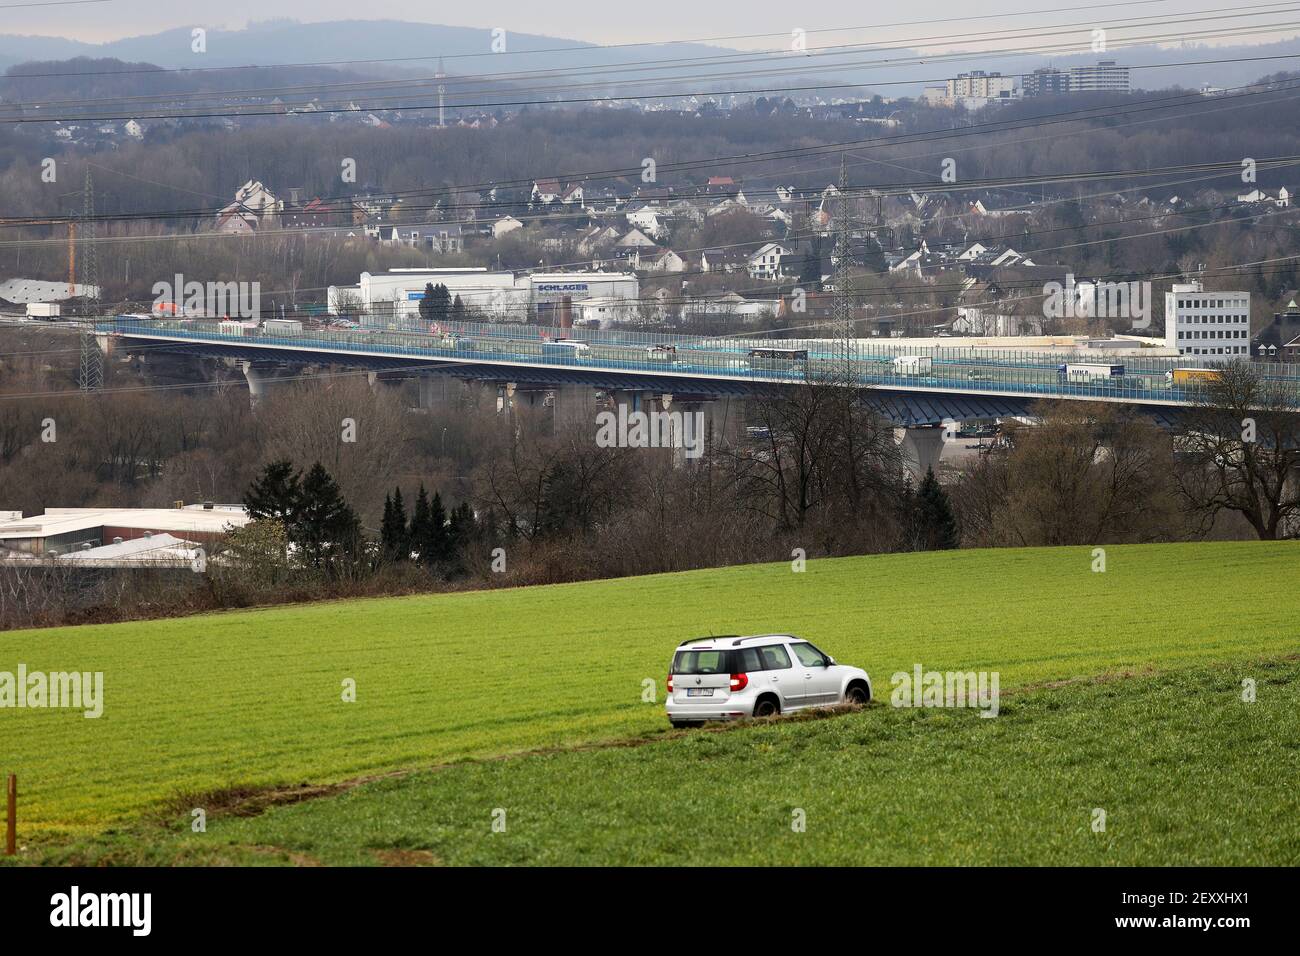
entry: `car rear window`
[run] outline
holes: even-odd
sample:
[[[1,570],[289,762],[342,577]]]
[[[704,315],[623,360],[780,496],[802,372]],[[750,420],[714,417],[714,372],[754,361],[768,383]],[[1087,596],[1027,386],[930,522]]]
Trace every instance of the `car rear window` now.
[[[791,667],[791,662],[788,654],[782,645],[771,645],[758,648],[762,659],[763,665],[761,669],[770,670],[787,669]]]
[[[732,673],[730,669],[732,652],[725,649],[693,649],[677,651],[672,666],[672,674],[681,675]]]
[[[784,645],[778,645],[732,649],[684,649],[676,652],[672,666],[672,674],[683,675],[730,673],[746,673],[789,668],[793,665]]]

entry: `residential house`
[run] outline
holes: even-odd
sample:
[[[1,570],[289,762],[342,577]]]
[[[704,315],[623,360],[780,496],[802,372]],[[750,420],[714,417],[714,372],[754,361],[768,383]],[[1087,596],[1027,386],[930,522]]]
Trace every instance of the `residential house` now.
[[[728,247],[703,250],[701,254],[701,271],[705,273],[731,273],[743,271],[748,267],[749,251],[742,248]]]
[[[619,238],[615,245],[616,250],[624,252],[648,249],[657,247],[655,242],[639,229],[634,228]]]
[[[523,228],[523,223],[518,219],[513,216],[503,216],[494,222],[492,226],[492,233],[493,239],[499,239],[504,236]]]
[[[576,244],[577,251],[583,255],[590,255],[604,247],[611,246],[617,242],[622,234],[614,226],[597,224],[590,227],[581,234]]]
[[[643,253],[638,255],[638,268],[648,271],[674,273],[679,273],[685,271],[685,262],[680,255],[670,249],[659,249],[656,251]]]
[[[775,279],[784,275],[783,260],[790,255],[791,249],[787,246],[774,242],[764,244],[749,256],[747,262],[747,269],[751,277],[757,279]]]
[[[626,213],[625,218],[628,225],[655,239],[662,238],[667,232],[667,217],[663,209],[657,206],[646,203],[642,203],[632,208]]]
[[[255,233],[259,225],[259,221],[256,215],[249,211],[242,208],[237,204],[230,204],[222,209],[217,215],[215,231],[219,233],[231,235],[246,235]]]

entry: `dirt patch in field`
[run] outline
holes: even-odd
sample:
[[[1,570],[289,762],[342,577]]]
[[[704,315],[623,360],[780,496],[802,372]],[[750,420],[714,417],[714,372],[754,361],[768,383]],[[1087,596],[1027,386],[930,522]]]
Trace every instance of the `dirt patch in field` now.
[[[304,783],[263,788],[234,787],[201,793],[181,794],[166,802],[156,816],[156,822],[170,826],[180,815],[188,819],[191,808],[203,807],[209,818],[216,816],[253,817],[273,808],[340,794],[371,783],[423,773],[443,771],[465,763],[489,763],[531,757],[622,748],[636,748],[701,733],[727,733],[739,727],[781,722],[823,720],[885,706],[877,696],[867,705],[841,705],[798,712],[790,715],[707,724],[699,728],[651,731],[637,736],[574,745],[538,748],[421,767],[406,768],[358,777],[330,784]],[[1094,675],[1022,685],[1002,692],[1004,697],[1087,684],[1103,684],[1135,678],[1156,676],[1163,672],[1148,665],[1138,669],[1113,670]],[[1263,667],[1285,661],[1300,660],[1300,653],[1243,662]],[[375,853],[424,853],[428,851],[383,850]],[[390,865],[418,865],[413,863],[394,863]]]

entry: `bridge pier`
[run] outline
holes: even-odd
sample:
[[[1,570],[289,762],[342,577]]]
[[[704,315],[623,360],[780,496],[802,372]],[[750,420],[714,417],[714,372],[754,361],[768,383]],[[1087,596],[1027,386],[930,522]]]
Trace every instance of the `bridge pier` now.
[[[296,377],[296,373],[282,365],[270,363],[241,360],[240,365],[248,385],[251,403],[255,405],[265,397],[268,385],[273,382]]]
[[[565,384],[556,386],[552,391],[552,412],[554,425],[560,427],[576,424],[589,424],[595,428],[597,409],[595,398],[595,388],[583,385]]]
[[[941,426],[910,426],[902,429],[903,434],[900,445],[905,466],[915,482],[919,483],[924,477],[927,471],[932,469],[937,477],[939,470],[940,459],[943,448],[945,427]]]

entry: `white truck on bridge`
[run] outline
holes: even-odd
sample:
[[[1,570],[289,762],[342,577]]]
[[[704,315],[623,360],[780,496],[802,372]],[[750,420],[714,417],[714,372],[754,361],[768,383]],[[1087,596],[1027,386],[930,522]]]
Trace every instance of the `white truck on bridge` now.
[[[926,376],[932,374],[932,359],[928,356],[899,356],[892,359],[893,372],[899,375]]]
[[[1061,367],[1066,381],[1070,383],[1089,384],[1109,383],[1112,379],[1124,377],[1125,369],[1123,365],[1092,363],[1069,363]]]

